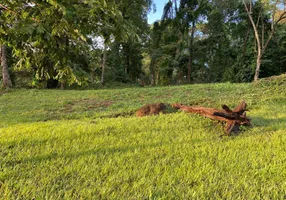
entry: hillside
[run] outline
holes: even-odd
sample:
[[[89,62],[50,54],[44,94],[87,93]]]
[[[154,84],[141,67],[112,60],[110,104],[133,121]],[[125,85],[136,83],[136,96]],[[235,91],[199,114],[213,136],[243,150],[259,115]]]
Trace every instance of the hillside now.
[[[285,75],[263,80],[256,84],[214,84],[117,89],[89,90],[14,90],[0,94],[0,199],[159,199],[284,199],[286,194],[285,168],[286,162],[286,90]],[[143,105],[156,102],[174,103],[178,102],[189,105],[200,105],[219,108],[223,103],[233,107],[242,100],[246,100],[249,110],[248,114],[252,121],[254,128],[245,128],[239,135],[223,136],[223,126],[217,122],[195,115],[180,112],[163,115],[137,118],[133,115],[134,111]]]

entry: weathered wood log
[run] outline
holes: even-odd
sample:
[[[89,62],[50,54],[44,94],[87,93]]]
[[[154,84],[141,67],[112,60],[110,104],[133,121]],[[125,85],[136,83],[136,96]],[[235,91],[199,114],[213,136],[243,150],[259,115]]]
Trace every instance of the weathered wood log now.
[[[213,108],[209,108],[197,106],[187,106],[180,104],[173,104],[172,107],[189,113],[195,113],[205,117],[212,118],[210,119],[226,122],[226,125],[225,130],[227,135],[228,135],[232,132],[238,132],[239,130],[241,125],[247,126],[251,126],[250,119],[246,117],[246,109],[247,105],[243,100],[241,103],[232,110],[227,106],[226,105],[222,105],[222,110]]]

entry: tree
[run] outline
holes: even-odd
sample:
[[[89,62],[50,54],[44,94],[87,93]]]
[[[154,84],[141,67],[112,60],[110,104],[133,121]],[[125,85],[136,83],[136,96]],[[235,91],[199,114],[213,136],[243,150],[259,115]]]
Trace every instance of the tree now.
[[[56,79],[63,83],[71,84],[75,82],[81,84],[83,80],[79,77],[82,72],[81,67],[72,59],[75,52],[82,52],[86,37],[83,26],[75,22],[83,20],[87,17],[86,12],[82,12],[81,16],[76,13],[83,8],[87,9],[83,4],[76,1],[70,1],[71,5],[63,2],[59,3],[55,1],[31,3],[23,1],[19,1],[12,3],[8,0],[3,2],[5,8],[0,18],[2,22],[0,29],[0,39],[4,44],[8,44],[13,50],[13,55],[18,58],[16,68],[29,69],[34,69],[35,78],[41,81],[46,81],[49,79]]]
[[[0,46],[0,55],[2,70],[3,86],[4,89],[8,89],[12,87],[12,83],[9,75],[8,68],[7,60],[6,47],[7,46],[4,45]]]
[[[284,19],[286,19],[286,1],[284,0],[281,1],[279,0],[262,2],[261,7],[260,14],[256,22],[257,23],[255,23],[252,12],[253,2],[250,0],[243,0],[243,3],[248,16],[252,26],[255,36],[257,48],[256,68],[255,70],[254,81],[257,81],[259,78],[261,63],[262,58],[267,48],[270,41],[274,35],[277,29],[278,24]],[[265,12],[266,6],[270,6],[271,22],[271,29],[269,34],[268,32],[268,37],[265,41],[265,26],[263,18],[263,12]],[[258,26],[261,22],[261,31],[259,34]],[[284,6],[284,10],[279,10],[279,5],[281,8],[282,4]],[[278,11],[279,11],[279,13],[278,17],[275,17]]]
[[[0,16],[0,41],[12,47],[14,56],[18,58],[17,67],[31,69],[35,71],[35,78],[40,81],[46,81],[50,79],[55,79],[59,81],[63,87],[66,84],[76,84],[81,85],[87,81],[87,65],[88,54],[91,36],[98,35],[109,39],[125,37],[129,30],[116,3],[113,1],[104,0],[96,1],[81,1],[77,0],[61,1],[48,1],[29,3],[25,1],[18,1],[11,3],[11,0],[3,0],[0,5],[4,8],[3,15]]]
[[[104,85],[105,80],[104,82],[105,72],[106,65],[107,51],[107,46],[106,42],[104,42],[104,46],[102,60],[101,68],[102,70],[101,79],[100,83],[101,81],[101,85]]]
[[[182,0],[180,3],[180,7],[179,12],[183,12],[182,16],[185,22],[185,26],[186,26],[185,30],[189,31],[189,26],[191,26],[190,36],[188,50],[189,48],[189,58],[187,70],[188,70],[187,75],[187,80],[189,84],[191,81],[191,73],[193,64],[194,50],[194,42],[196,27],[196,25],[200,19],[202,20],[209,2],[206,0],[194,0],[188,1]]]
[[[208,8],[209,1],[205,0],[194,0],[188,1],[184,0],[180,0],[179,7],[177,9],[177,0],[172,1],[174,2],[170,1],[165,5],[163,14],[162,18],[164,23],[173,28],[173,32],[178,34],[176,57],[177,63],[185,55],[181,52],[184,52],[186,47],[188,51],[188,55],[187,70],[187,82],[190,83],[191,81],[191,74],[193,66],[195,50],[195,42],[196,26],[199,22],[204,20],[205,15]],[[184,45],[185,41],[187,42],[187,45]]]
[[[136,82],[142,75],[142,55],[143,49],[147,39],[148,35],[147,13],[150,9],[152,2],[151,0],[139,0],[135,1],[131,0],[115,0],[117,6],[118,4],[118,9],[120,12],[120,18],[119,23],[107,24],[110,26],[106,26],[102,27],[102,31],[103,30],[101,34],[106,42],[105,43],[108,47],[105,64],[109,66],[106,69],[106,75],[113,80],[117,81],[132,82]],[[104,58],[104,51],[103,56]]]
[[[150,72],[151,85],[156,85],[156,72],[157,60],[160,56],[161,48],[160,50],[160,45],[162,37],[163,32],[163,28],[160,24],[159,22],[155,22],[151,30],[151,39],[149,49],[149,54],[151,58],[150,64],[149,68]]]

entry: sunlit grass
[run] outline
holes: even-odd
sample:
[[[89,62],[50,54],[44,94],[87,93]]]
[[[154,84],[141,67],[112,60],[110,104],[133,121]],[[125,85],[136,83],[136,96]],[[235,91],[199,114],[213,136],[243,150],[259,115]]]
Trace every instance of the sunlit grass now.
[[[0,96],[0,175],[0,199],[168,199],[284,199],[286,195],[286,133],[286,99],[284,85],[270,84],[264,85],[242,84],[230,84],[217,84],[148,88],[138,88],[106,90],[69,91],[51,90],[15,90]],[[246,100],[249,105],[249,114],[255,127],[246,129],[238,135],[229,137],[222,136],[223,128],[221,124],[199,116],[181,113],[138,118],[133,116],[114,118],[107,118],[112,114],[133,111],[146,103],[159,102],[193,104],[215,107],[225,104],[234,106],[241,100]]]

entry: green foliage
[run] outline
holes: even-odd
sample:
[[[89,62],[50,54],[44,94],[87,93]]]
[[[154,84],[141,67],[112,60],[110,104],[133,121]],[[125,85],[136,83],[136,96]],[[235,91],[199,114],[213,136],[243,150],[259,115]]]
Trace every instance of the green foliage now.
[[[155,75],[150,74],[158,80],[167,80],[161,82],[157,80],[157,84],[169,82],[176,83],[188,82],[189,75],[193,83],[210,82],[247,82],[251,81],[255,71],[257,50],[253,31],[244,7],[241,2],[233,0],[211,1],[200,0],[198,1],[181,1],[178,8],[175,7],[177,1],[169,1],[166,5],[163,13],[161,25],[157,21],[152,28],[154,33],[151,35],[149,55],[153,60],[150,65],[150,69]],[[282,35],[285,31],[285,27],[283,23],[278,28],[275,34],[275,38],[271,40],[266,53],[262,59],[261,73],[261,77],[266,77],[283,73],[285,71],[284,64],[284,51]],[[253,4],[253,10],[252,15],[255,22],[260,21],[257,24],[259,30],[259,35],[266,40],[270,33],[271,23],[271,8],[266,6],[265,2],[255,1]],[[173,51],[164,51],[164,47],[174,47]],[[172,65],[168,60],[173,60]]]
[[[138,27],[135,23],[139,22],[139,18],[133,23],[128,19],[134,12],[138,18],[143,13],[146,15],[147,10],[151,5],[151,1],[143,1],[139,4],[129,2],[134,10],[132,14],[129,10],[126,14],[122,11],[129,6],[126,2],[119,2],[103,0],[99,1],[83,1],[71,0],[67,2],[62,2],[52,1],[29,3],[19,1],[12,3],[8,0],[1,3],[0,16],[0,42],[7,44],[13,49],[13,56],[17,58],[13,65],[19,70],[28,69],[33,69],[36,79],[42,82],[51,79],[56,79],[63,83],[71,85],[75,83],[79,85],[87,83],[89,70],[94,70],[88,65],[91,61],[89,56],[91,37],[100,37],[104,38],[104,43],[109,44],[112,40],[121,41],[125,41],[128,39],[133,39],[137,37]],[[136,8],[141,8],[140,13]]]
[[[0,195],[0,199],[88,199],[92,198],[135,199],[210,199],[283,199],[285,195],[285,171],[286,157],[284,148],[286,144],[285,127],[286,94],[284,76],[263,80],[255,84],[234,84],[228,83],[163,87],[93,90],[76,91],[72,90],[14,90],[0,94]],[[238,135],[229,137],[219,137],[223,132],[222,125],[199,116],[179,112],[165,115],[137,118],[132,115],[133,111],[145,104],[160,101],[170,103],[180,102],[185,104],[218,107],[223,103],[233,107],[243,98],[248,103],[249,113],[254,127],[246,129]],[[119,113],[126,113],[127,117],[111,118]]]
[[[152,2],[149,0],[132,1],[126,0],[117,0],[115,2],[118,7],[117,8],[120,13],[119,19],[112,19],[107,15],[107,21],[116,22],[115,27],[113,22],[109,26],[103,25],[102,30],[98,35],[103,37],[105,45],[108,46],[107,55],[107,61],[104,82],[111,82],[113,81],[127,83],[135,83],[143,76],[142,63],[143,43],[145,43],[148,36],[147,13],[148,12]],[[97,60],[96,75],[96,79],[101,79],[99,78],[102,71],[98,66],[102,66],[102,60]],[[98,50],[103,54],[104,49],[96,48]]]
[[[83,46],[85,41],[85,35],[80,32],[84,30],[79,24],[73,23],[78,20],[84,20],[84,16],[76,14],[77,5],[74,5],[72,1],[68,4],[62,2],[58,3],[53,1],[31,5],[24,2],[18,2],[8,8],[12,11],[4,10],[4,15],[1,15],[1,20],[5,21],[6,26],[2,26],[4,32],[0,39],[5,43],[8,43],[13,49],[14,56],[19,58],[16,67],[21,69],[26,68],[31,68],[35,70],[35,75],[38,80],[48,79],[57,77],[60,81],[66,81],[71,84],[76,82],[80,84],[82,80],[78,78],[81,68],[78,68],[75,60],[71,60],[72,54],[83,50]],[[9,5],[7,1],[3,3],[5,4]],[[8,39],[5,35],[9,35]],[[65,80],[61,78],[65,76]]]
[[[161,20],[156,22],[152,25],[147,25],[147,15],[151,10],[153,0],[104,0],[94,1],[90,0],[82,1],[75,0],[61,1],[38,1],[31,3],[24,1],[18,1],[2,0],[0,7],[0,43],[10,47],[12,54],[8,56],[9,66],[14,85],[41,88],[45,87],[54,80],[54,87],[64,86],[72,88],[76,85],[84,87],[88,85],[97,86],[103,79],[108,82],[117,82],[137,84],[165,85],[189,83],[230,82],[250,82],[255,71],[257,48],[253,30],[244,6],[241,1],[231,0],[175,0],[167,2]],[[285,21],[281,20],[269,45],[263,56],[260,73],[262,77],[268,77],[286,72],[285,63]],[[252,16],[257,25],[259,35],[265,41],[270,34],[272,21],[271,14],[273,7],[273,1],[252,1]],[[277,7],[278,12],[282,13],[282,4]]]

